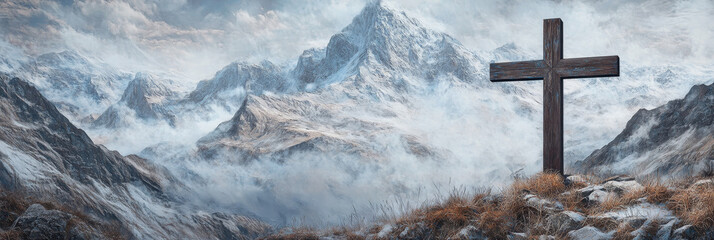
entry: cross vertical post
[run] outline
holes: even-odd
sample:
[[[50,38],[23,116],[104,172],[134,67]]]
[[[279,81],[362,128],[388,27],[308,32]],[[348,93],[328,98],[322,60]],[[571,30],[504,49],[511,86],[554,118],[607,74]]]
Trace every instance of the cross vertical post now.
[[[563,80],[554,68],[563,57],[563,25],[561,19],[546,19],[543,26],[544,30],[544,43],[543,50],[544,62],[549,68],[544,76],[543,87],[543,103],[544,107],[543,114],[543,171],[553,171],[564,174],[563,156]]]

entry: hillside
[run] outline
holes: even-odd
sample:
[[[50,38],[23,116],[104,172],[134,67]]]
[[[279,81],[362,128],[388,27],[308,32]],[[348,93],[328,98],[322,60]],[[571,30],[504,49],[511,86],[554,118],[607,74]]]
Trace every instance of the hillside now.
[[[501,191],[482,190],[472,194],[456,190],[444,201],[427,205],[406,215],[382,220],[380,224],[368,225],[355,228],[345,227],[319,231],[302,228],[287,228],[265,239],[522,239],[596,239],[600,240],[621,239],[710,239],[714,236],[714,180],[712,176],[665,182],[621,176],[602,179],[590,176],[576,175],[564,178],[556,174],[541,173],[529,178],[516,179],[514,183]]]
[[[191,209],[184,209],[180,199],[172,198],[171,191],[181,191],[184,187],[166,170],[134,155],[124,156],[93,143],[83,130],[77,128],[31,85],[17,78],[0,75],[0,189],[4,198],[12,197],[12,202],[39,203],[50,203],[70,210],[63,213],[45,209],[50,206],[31,205],[26,211],[21,207],[6,209],[5,215],[0,217],[6,223],[14,219],[19,219],[17,223],[3,225],[3,230],[20,231],[25,238],[35,233],[25,232],[24,227],[39,225],[39,230],[43,227],[57,227],[58,221],[70,221],[73,217],[66,213],[81,217],[82,221],[95,222],[99,225],[110,224],[123,236],[134,238],[160,238],[164,239],[180,237],[197,238],[220,238],[251,239],[269,231],[270,227],[255,219],[227,213],[214,213]],[[27,226],[23,225],[23,216],[27,216]]]

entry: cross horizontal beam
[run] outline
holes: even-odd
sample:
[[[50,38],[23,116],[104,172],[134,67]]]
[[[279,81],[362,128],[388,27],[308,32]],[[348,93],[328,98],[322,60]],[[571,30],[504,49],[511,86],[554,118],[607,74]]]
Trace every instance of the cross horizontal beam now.
[[[490,81],[494,82],[505,81],[513,81],[536,80],[543,79],[546,68],[544,60],[536,60],[532,61],[509,62],[497,63],[490,63]]]
[[[601,57],[573,58],[567,59],[560,59],[553,68],[561,78],[579,78],[602,77],[610,77],[619,76],[619,56],[603,56]],[[490,63],[490,81],[494,82],[509,81],[519,81],[538,80],[543,79],[546,72],[550,69],[543,60],[536,60],[532,61],[522,61],[516,62]]]
[[[555,70],[558,75],[563,78],[579,78],[602,77],[612,77],[619,76],[619,56],[603,56],[601,57],[573,58],[567,59],[562,59],[556,64]]]

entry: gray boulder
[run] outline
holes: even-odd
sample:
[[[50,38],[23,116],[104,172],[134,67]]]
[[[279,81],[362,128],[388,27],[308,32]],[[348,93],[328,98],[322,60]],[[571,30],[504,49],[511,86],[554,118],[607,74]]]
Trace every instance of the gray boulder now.
[[[591,226],[587,226],[580,229],[573,231],[572,231],[567,235],[572,239],[579,239],[600,240],[608,240],[613,238],[612,234],[606,233],[604,233],[596,228]]]
[[[101,234],[95,229],[76,219],[73,215],[57,210],[48,210],[39,204],[32,204],[16,221],[13,226],[21,231],[25,239],[35,240],[46,239],[71,239],[75,240],[102,239]]]
[[[472,225],[470,225],[461,229],[458,233],[448,239],[455,240],[477,240],[488,239],[481,230]],[[405,237],[401,235],[400,233],[400,237]]]
[[[546,220],[547,228],[551,231],[561,234],[569,232],[578,228],[582,225],[581,224],[585,218],[584,216],[578,213],[570,211],[565,211],[549,216]]]

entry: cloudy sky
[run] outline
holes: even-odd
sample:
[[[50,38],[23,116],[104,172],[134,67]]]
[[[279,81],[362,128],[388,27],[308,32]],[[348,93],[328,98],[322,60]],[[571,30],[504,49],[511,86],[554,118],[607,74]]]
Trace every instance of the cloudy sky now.
[[[313,47],[324,47],[331,36],[349,23],[365,4],[366,0],[346,1],[231,1],[157,0],[91,1],[20,1],[0,0],[0,50],[5,57],[21,52],[31,56],[51,51],[73,49],[130,71],[163,71],[178,74],[187,80],[196,81],[206,78],[231,61],[258,61],[266,59],[282,64],[293,64],[303,50]],[[538,0],[534,1],[500,0],[477,1],[467,0],[443,1],[387,0],[387,5],[418,19],[427,27],[450,34],[472,50],[489,50],[510,42],[535,52],[541,52],[542,19],[560,17],[564,20],[565,40],[565,57],[619,54],[624,63],[639,64],[687,64],[702,65],[711,62],[714,51],[714,2],[707,0],[679,1],[631,1],[607,0],[583,2]]]

